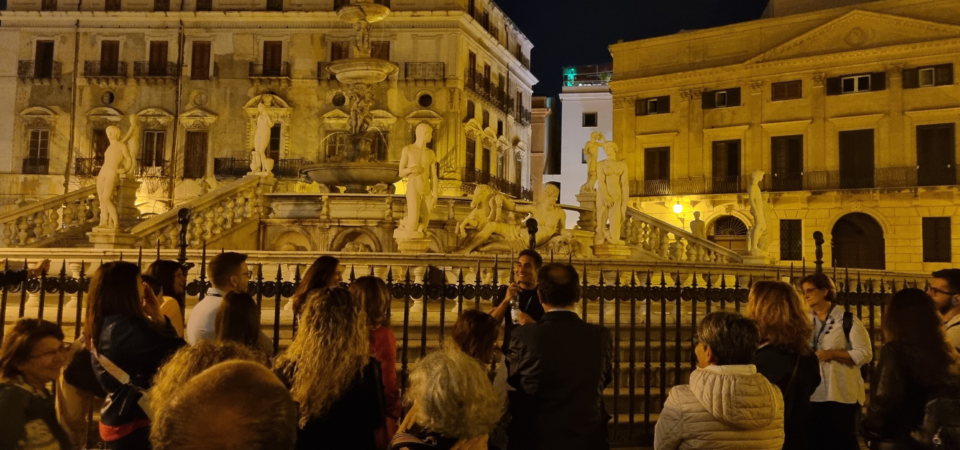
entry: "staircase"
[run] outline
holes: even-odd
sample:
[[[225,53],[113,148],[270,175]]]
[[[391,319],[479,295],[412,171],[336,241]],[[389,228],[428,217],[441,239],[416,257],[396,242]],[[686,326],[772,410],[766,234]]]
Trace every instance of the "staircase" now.
[[[99,201],[96,197],[96,185],[91,185],[35,204],[20,208],[0,216],[0,223],[3,229],[0,241],[5,248],[63,247],[66,242],[77,241],[86,242],[85,234],[98,224],[100,219]]]
[[[733,251],[708,240],[699,238],[687,231],[661,220],[652,217],[633,208],[628,208],[625,229],[627,244],[646,257],[645,259],[682,262],[723,264],[728,263],[743,263],[743,256]]]

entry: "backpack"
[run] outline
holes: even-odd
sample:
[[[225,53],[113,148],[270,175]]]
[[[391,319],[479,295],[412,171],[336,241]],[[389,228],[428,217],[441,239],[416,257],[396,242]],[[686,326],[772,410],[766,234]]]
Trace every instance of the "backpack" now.
[[[926,449],[937,450],[945,450],[960,449],[960,398],[954,390],[950,395],[939,395],[927,403],[922,424],[918,429],[911,433],[912,437]]]

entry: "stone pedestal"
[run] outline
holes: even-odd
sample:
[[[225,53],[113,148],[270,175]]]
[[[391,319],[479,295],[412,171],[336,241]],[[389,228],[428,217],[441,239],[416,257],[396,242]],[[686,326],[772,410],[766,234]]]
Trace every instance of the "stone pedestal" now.
[[[127,174],[126,177],[121,177],[118,181],[113,200],[117,208],[119,226],[122,230],[136,225],[139,221],[140,213],[136,206],[137,193],[141,185],[131,174]]]
[[[115,229],[95,227],[92,232],[86,233],[90,241],[96,249],[131,249],[135,248],[140,240],[135,236],[127,233],[119,229]]]
[[[402,253],[406,253],[417,254],[426,253],[432,241],[431,239],[426,237],[424,233],[420,232],[397,229],[393,234],[397,244],[397,249]]]
[[[608,244],[597,244],[592,246],[594,253],[597,258],[618,259],[627,259],[631,254],[631,249],[625,245],[612,244],[606,243]]]
[[[760,265],[764,265],[769,264],[770,259],[768,255],[760,254],[751,254],[743,256],[743,263],[745,264]]]
[[[586,192],[575,195],[581,208],[588,210],[580,212],[580,218],[577,223],[581,230],[588,230],[592,231],[596,229],[596,192]]]

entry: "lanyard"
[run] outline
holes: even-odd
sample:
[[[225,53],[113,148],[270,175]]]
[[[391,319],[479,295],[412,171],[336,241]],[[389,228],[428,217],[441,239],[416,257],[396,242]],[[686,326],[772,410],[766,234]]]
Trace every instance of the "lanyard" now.
[[[825,334],[828,329],[828,325],[832,325],[834,321],[832,317],[832,313],[834,309],[838,305],[832,305],[831,309],[829,310],[825,320],[823,321],[819,331],[816,335],[814,339],[813,346],[813,350],[817,351],[820,346],[821,341]],[[814,319],[819,320],[815,312],[814,314]]]

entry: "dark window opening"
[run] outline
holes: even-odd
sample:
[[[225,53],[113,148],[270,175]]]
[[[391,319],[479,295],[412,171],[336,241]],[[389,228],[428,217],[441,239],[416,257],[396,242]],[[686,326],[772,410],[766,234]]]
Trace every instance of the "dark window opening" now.
[[[741,105],[741,92],[740,88],[730,88],[726,89],[713,91],[707,91],[702,94],[702,109],[706,110],[710,109],[730,107],[736,107]]]
[[[490,182],[491,168],[491,150],[488,148],[483,148],[482,153],[481,170],[480,179],[477,181],[482,184],[487,184]]]
[[[282,57],[283,41],[264,41],[263,46],[263,76],[281,76],[282,66]]]
[[[947,124],[924,125],[916,127],[917,149],[918,185],[925,186],[951,185],[956,184],[956,165],[955,124]]]
[[[923,262],[952,262],[951,217],[923,217],[922,224]]]
[[[333,42],[331,45],[331,56],[330,61],[337,61],[349,58],[350,42]]]
[[[211,52],[210,54],[211,42],[207,41],[195,41],[192,46],[191,79],[196,80],[210,80],[210,69],[209,71]]]
[[[119,73],[119,55],[120,41],[109,40],[101,41],[100,70],[99,76],[111,76],[126,75]]]
[[[739,140],[730,140],[728,141],[714,141],[712,145],[713,149],[712,188],[712,193],[734,193],[740,191],[740,182],[741,144]]]
[[[771,172],[769,181],[773,191],[794,191],[803,189],[803,136],[798,134],[793,136],[778,136],[771,138]]]
[[[798,261],[802,260],[802,220],[794,219],[782,219],[780,222],[780,260],[785,261]]]
[[[598,127],[598,113],[583,113],[582,118],[582,127]]]
[[[149,130],[144,132],[142,148],[140,158],[140,165],[144,167],[162,167],[164,162],[164,153],[165,131],[158,131]]]
[[[474,139],[467,137],[466,142],[465,167],[464,182],[476,182],[476,142]]]
[[[802,98],[802,81],[796,80],[797,81],[792,81],[773,83],[771,84],[772,94],[772,101],[778,101]]]
[[[940,65],[908,69],[904,69],[902,73],[903,89],[911,89],[923,87],[929,87],[949,85],[954,84],[953,64],[944,64]]]
[[[212,0],[197,0],[196,7],[196,11],[212,11]]]
[[[281,124],[275,124],[271,129],[270,133],[270,137],[269,144],[267,151],[267,157],[276,161],[280,160],[281,137]]]
[[[640,116],[662,114],[670,113],[670,96],[661,96],[661,97],[642,99],[638,99],[635,104],[635,115]]]
[[[861,189],[874,187],[874,129],[869,129],[862,130],[840,131],[839,136],[839,151],[840,185],[841,189]]]
[[[161,76],[166,75],[166,70],[168,54],[168,41],[151,41],[149,48],[149,68],[148,66],[149,75],[154,76]]]
[[[188,179],[200,179],[206,176],[208,133],[205,131],[187,131],[184,156],[184,163],[183,178]]]
[[[54,41],[36,41],[34,73],[33,76],[36,78],[53,78],[54,54]]]

